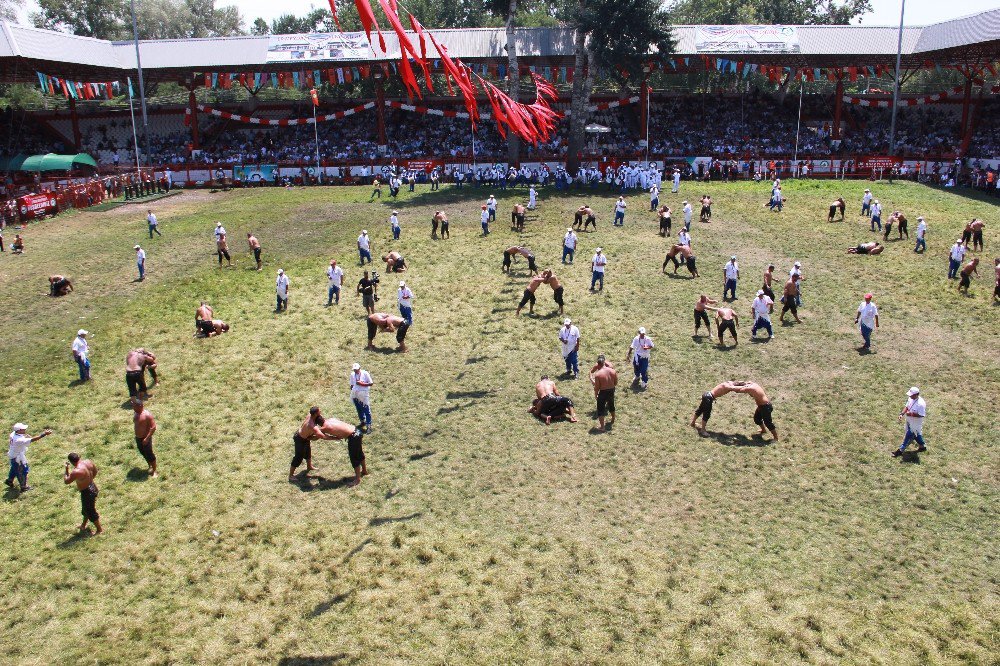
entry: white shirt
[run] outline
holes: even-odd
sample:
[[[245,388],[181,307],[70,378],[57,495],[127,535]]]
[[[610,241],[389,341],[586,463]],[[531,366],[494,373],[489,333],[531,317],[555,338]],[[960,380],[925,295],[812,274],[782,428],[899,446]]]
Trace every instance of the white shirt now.
[[[690,247],[690,235],[686,231],[682,230],[678,236],[678,244]]]
[[[481,223],[484,224],[488,223],[489,219],[489,210],[482,210],[481,215]]]
[[[961,243],[957,243],[952,246],[950,255],[952,260],[959,261],[963,259],[965,255],[967,250],[965,246]]]
[[[562,344],[562,354],[564,358],[574,351],[580,339],[580,332],[577,326],[572,325],[567,329],[564,325],[559,332],[559,339]]]
[[[495,211],[497,206],[497,202],[494,197],[491,196],[487,201],[487,209]]]
[[[680,173],[676,171],[673,175],[673,181],[674,185],[679,184],[680,178]]]
[[[148,214],[147,219],[149,225],[156,226],[158,223],[156,216],[152,213]]]
[[[537,193],[534,187],[529,188],[529,200],[530,202],[534,202],[536,198],[537,194]]]
[[[339,287],[342,283],[344,273],[340,266],[328,267],[326,271],[330,285]]]
[[[29,436],[11,432],[9,439],[9,446],[8,457],[22,464],[27,464],[26,453],[31,440]]]
[[[772,299],[764,295],[755,298],[752,304],[752,308],[755,318],[763,318],[769,320],[769,311],[773,303]]]
[[[564,246],[572,250],[575,250],[577,243],[577,235],[573,232],[567,232],[564,237]]]
[[[399,227],[398,215],[393,214],[390,218],[390,223],[392,228],[396,228]]]
[[[397,290],[397,301],[400,306],[410,308],[412,307],[412,300],[414,296],[413,292],[407,287],[402,287]]]
[[[624,213],[627,206],[626,202],[622,200],[618,200],[615,205],[616,214],[618,212]]]
[[[287,296],[287,292],[289,285],[289,280],[287,274],[283,274],[278,276],[276,280],[276,286],[277,294],[283,298]]]
[[[693,210],[691,204],[685,204],[683,211],[686,224],[687,222],[688,224],[691,220]]]
[[[926,232],[927,226],[925,222],[922,221],[918,223],[916,230],[916,234],[917,238],[924,238]]]
[[[594,272],[602,273],[605,271],[605,267],[607,263],[607,259],[605,255],[601,254],[595,254],[592,259],[592,268]]]
[[[370,386],[373,382],[371,375],[367,370],[362,369],[358,372],[351,371],[350,376],[350,384],[352,397],[356,396],[360,398],[367,399],[370,391]]]
[[[877,204],[873,204],[871,209],[873,217],[877,216],[881,216],[882,208],[880,204],[876,203]]]
[[[659,193],[659,189],[655,186],[654,186],[650,188],[650,196],[651,200],[655,199],[657,198]]]
[[[870,203],[873,197],[874,196],[870,193],[865,193],[863,197],[863,203],[866,204]]]
[[[878,315],[878,311],[877,307],[874,303],[862,302],[858,309],[859,320],[862,325],[870,329],[874,329],[876,318]]]
[[[357,241],[359,249],[368,250],[370,248],[368,235],[363,234],[358,237],[358,241]]]
[[[726,279],[731,279],[735,280],[738,276],[738,262],[733,262],[731,261],[725,265],[725,275]]]
[[[143,263],[146,258],[146,251],[140,248],[137,252],[136,255],[136,259],[138,263]]]
[[[906,415],[906,423],[914,430],[919,430],[922,426],[923,421],[926,415],[926,404],[922,397],[918,396],[914,398],[909,399],[906,405],[906,409],[914,413],[914,415]]]
[[[86,359],[89,352],[89,346],[85,338],[77,336],[72,343],[72,349],[73,353],[80,356],[81,358]]]
[[[641,358],[649,358],[650,354],[650,351],[654,346],[653,342],[649,336],[642,337],[637,335],[632,342],[631,347],[636,357]]]
[[[217,239],[218,241],[221,236],[226,234],[226,229],[222,226],[217,226],[215,229],[214,234],[216,241]]]

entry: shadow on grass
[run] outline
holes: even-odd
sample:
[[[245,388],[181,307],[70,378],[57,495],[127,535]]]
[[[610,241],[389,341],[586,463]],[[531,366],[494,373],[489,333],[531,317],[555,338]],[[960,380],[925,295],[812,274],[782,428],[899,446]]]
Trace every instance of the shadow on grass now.
[[[496,391],[490,390],[478,390],[474,391],[451,391],[446,394],[446,399],[450,400],[463,399],[481,399],[491,395]]]
[[[770,343],[773,338],[769,336],[765,338],[763,337],[751,337],[749,341],[753,344],[765,344]]]
[[[726,446],[736,446],[765,447],[770,445],[773,440],[766,440],[758,434],[749,437],[742,434],[734,434],[711,431],[706,431],[706,437],[713,439]]]
[[[424,452],[416,453],[409,456],[409,461],[418,461],[432,456],[436,454],[436,451],[426,451]]]
[[[6,487],[3,497],[3,500],[7,502],[12,502],[16,500],[20,497],[21,493],[17,488],[11,487]]]
[[[665,275],[671,279],[693,280],[695,277],[691,275],[683,275],[675,273],[665,273]]]
[[[72,388],[86,384],[87,380],[76,379],[68,383],[67,388]]]
[[[383,525],[403,522],[407,522],[411,520],[416,519],[422,516],[424,512],[417,512],[404,516],[394,517],[374,518],[369,521],[369,527],[378,527]]]
[[[282,657],[277,664],[280,666],[329,666],[359,663],[358,658],[344,653],[339,653],[334,655],[318,656],[310,656]]]
[[[901,463],[914,464],[921,464],[920,456],[917,452],[913,451],[905,451],[902,456],[899,457]]]
[[[75,530],[74,533],[56,546],[59,549],[68,549],[73,548],[89,539],[95,535],[88,529],[84,531]]]
[[[321,491],[332,490],[349,487],[354,480],[354,476],[346,476],[336,479],[331,479],[321,476],[310,477],[300,474],[296,481],[296,483],[302,492]],[[314,479],[317,483],[312,483]]]
[[[493,357],[485,356],[479,356],[477,357],[470,357],[465,360],[465,365],[470,365],[480,363],[489,360]]]
[[[144,482],[150,479],[150,473],[148,469],[144,469],[133,467],[126,475],[126,480],[134,482]]]
[[[325,613],[333,608],[333,607],[345,602],[353,595],[353,592],[347,592],[345,593],[339,594],[326,601],[317,604],[311,612],[310,617],[315,618]],[[322,663],[337,663],[335,662],[319,662]],[[365,543],[371,542],[369,538]],[[286,663],[283,659],[280,663]]]
[[[731,352],[737,348],[738,344],[734,343],[732,345],[720,344],[715,345],[718,351],[725,352]]]

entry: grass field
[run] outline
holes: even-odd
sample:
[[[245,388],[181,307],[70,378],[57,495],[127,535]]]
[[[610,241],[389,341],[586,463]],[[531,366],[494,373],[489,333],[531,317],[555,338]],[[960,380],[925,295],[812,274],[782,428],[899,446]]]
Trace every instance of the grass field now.
[[[767,213],[768,184],[682,184],[685,198],[713,194],[715,221],[692,226],[701,279],[672,278],[659,273],[667,242],[657,236],[647,194],[633,195],[625,229],[611,228],[613,193],[540,193],[540,209],[522,237],[502,223],[524,191],[502,193],[494,235],[478,236],[482,189],[403,192],[400,201],[368,203],[368,188],[188,192],[154,204],[165,237],[148,240],[141,207],[69,214],[27,229],[25,256],[0,255],[0,411],[5,429],[18,419],[56,433],[30,447],[32,492],[7,492],[0,507],[0,582],[6,609],[0,622],[0,661],[8,663],[729,663],[997,663],[1000,640],[998,554],[1000,311],[991,296],[1000,222],[994,202],[902,183],[874,187],[884,205],[929,220],[928,253],[915,256],[911,242],[893,242],[880,257],[847,256],[845,248],[873,237],[857,214],[863,183],[787,183],[785,212]],[[538,375],[563,372],[551,289],[541,287],[535,316],[513,316],[528,273],[522,261],[509,277],[500,272],[501,250],[521,240],[566,283],[567,312],[582,329],[581,366],[605,352],[621,369],[617,425],[609,434],[595,432],[593,393],[586,381],[559,381],[580,411],[581,423],[545,426],[526,414]],[[405,277],[417,296],[408,354],[396,354],[391,336],[379,335],[379,352],[366,352],[363,311],[356,297],[326,309],[325,264],[337,257],[346,268],[348,290],[359,278],[354,242],[363,227],[374,237],[376,255],[398,246],[411,266]],[[346,375],[356,359],[373,373],[375,430],[364,443],[372,476],[354,490],[343,442],[314,444],[319,474],[298,486],[286,481],[293,432],[311,404],[353,422]],[[134,446],[123,376],[124,353],[142,345],[158,354],[162,384],[151,401],[162,478],[148,479]],[[784,276],[794,260],[803,261],[803,324],[781,327],[771,343],[749,342],[749,304],[768,261]],[[724,349],[692,337],[692,306],[700,292],[721,297],[723,263],[735,252],[741,263],[739,347]],[[704,439],[687,425],[702,392],[730,377],[761,382],[773,400],[781,442],[755,437],[752,400],[734,395],[719,401]],[[62,460],[73,449],[97,462],[105,535],[78,538],[79,497],[61,483]],[[986,253],[969,299],[945,279],[948,247],[973,215],[987,221]],[[927,453],[892,459],[903,432],[895,418],[914,383],[928,402]],[[649,390],[633,393],[624,352],[640,324],[655,339]],[[561,239],[575,208],[585,202],[599,211],[599,231],[582,235],[575,266],[559,265]],[[853,312],[867,290],[873,290],[882,313],[875,354],[860,356]],[[191,337],[194,308],[204,298],[234,327],[228,335],[207,340]],[[90,330],[94,381],[79,387],[68,347],[78,327]],[[218,270],[211,230],[218,219],[228,228],[237,267]],[[611,258],[604,293],[589,294],[589,257],[599,244]],[[292,278],[290,310],[274,315],[274,274],[281,266]],[[438,207],[450,213],[452,239],[432,242],[428,219]],[[77,290],[64,299],[48,298],[46,276],[69,274]],[[266,268],[257,274],[243,242],[247,229],[259,234]],[[839,193],[849,200],[847,223],[826,224],[826,204]],[[147,282],[135,283],[134,243],[149,252]],[[386,219],[393,205],[400,211],[404,238],[393,244]],[[393,276],[378,309],[395,312]],[[662,196],[675,211],[676,233],[681,196]]]

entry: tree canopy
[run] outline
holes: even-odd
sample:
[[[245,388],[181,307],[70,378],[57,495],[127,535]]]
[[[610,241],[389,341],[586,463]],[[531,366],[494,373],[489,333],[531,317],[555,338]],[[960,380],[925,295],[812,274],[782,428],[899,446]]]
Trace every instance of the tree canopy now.
[[[224,36],[243,34],[242,19],[237,8],[232,6],[216,8],[214,0],[140,0],[136,5],[137,23],[141,39],[159,39]],[[36,27],[68,31],[74,34],[102,39],[127,39],[132,37],[129,3],[125,0],[38,0],[39,11],[32,13],[31,18]]]
[[[711,24],[715,25],[746,24],[821,25],[839,25],[846,24],[872,11],[871,0],[679,0],[668,9],[674,24]]]

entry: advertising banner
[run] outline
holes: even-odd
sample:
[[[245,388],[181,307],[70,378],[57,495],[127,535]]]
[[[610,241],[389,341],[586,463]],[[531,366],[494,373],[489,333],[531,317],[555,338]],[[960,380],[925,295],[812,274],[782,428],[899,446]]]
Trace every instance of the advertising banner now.
[[[799,53],[801,49],[796,28],[791,26],[771,25],[725,25],[721,26],[696,26],[695,45],[696,51],[701,53]]]
[[[54,215],[57,211],[57,205],[56,196],[49,194],[33,194],[23,196],[18,199],[18,207],[22,219],[26,220],[30,219],[34,219],[43,215]]]
[[[262,181],[275,182],[277,177],[278,165],[242,165],[233,167],[233,179],[237,181],[249,183],[254,183]]]
[[[420,160],[410,159],[408,160],[404,160],[404,165],[407,170],[422,171],[426,173],[430,173],[435,168],[443,169],[444,165],[443,160],[435,159]]]
[[[364,32],[346,32],[344,33],[316,33],[292,35],[274,35],[270,36],[266,59],[267,63],[299,63],[341,61],[353,61],[370,59],[373,53]]]
[[[902,164],[902,158],[890,156],[865,156],[859,158],[857,162],[857,168],[864,170],[869,170],[886,169],[890,168],[894,165]]]

